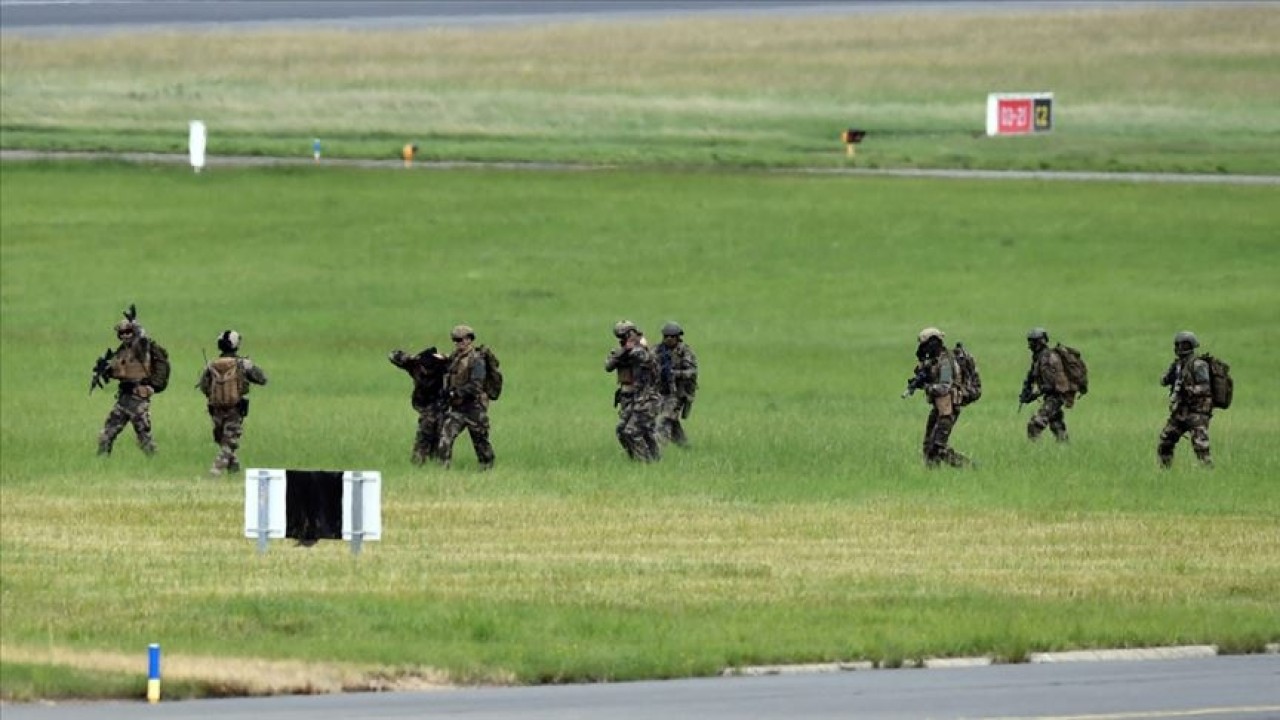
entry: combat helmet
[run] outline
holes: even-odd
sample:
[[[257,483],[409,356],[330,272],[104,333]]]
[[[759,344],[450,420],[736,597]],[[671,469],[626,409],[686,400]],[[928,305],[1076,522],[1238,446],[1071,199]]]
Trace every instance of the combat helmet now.
[[[1175,350],[1181,345],[1186,344],[1193,350],[1199,347],[1199,343],[1198,339],[1194,333],[1189,331],[1181,331],[1175,334],[1174,341]]]
[[[919,332],[918,337],[918,342],[922,344],[932,338],[936,338],[941,341],[945,339],[945,333],[941,330],[935,327],[926,327]]]
[[[217,339],[217,346],[221,352],[237,352],[241,343],[241,336],[237,331],[229,329],[220,334]]]
[[[469,325],[461,324],[454,327],[451,331],[450,335],[452,340],[457,341],[468,338],[475,340],[475,335],[474,331]]]
[[[615,323],[613,330],[614,336],[620,339],[624,338],[630,333],[634,332],[638,333],[639,331],[635,323],[628,320],[622,320]]]
[[[1027,340],[1030,341],[1042,340],[1048,343],[1049,337],[1047,330],[1041,327],[1036,327],[1027,332]]]
[[[664,324],[661,330],[663,337],[682,336],[683,334],[683,329],[678,323],[671,321]]]
[[[123,311],[124,319],[118,322],[114,327],[114,331],[118,337],[125,333],[130,333],[136,335],[142,335],[143,331],[141,327],[136,321],[137,313],[136,305],[131,303],[127,310]]]

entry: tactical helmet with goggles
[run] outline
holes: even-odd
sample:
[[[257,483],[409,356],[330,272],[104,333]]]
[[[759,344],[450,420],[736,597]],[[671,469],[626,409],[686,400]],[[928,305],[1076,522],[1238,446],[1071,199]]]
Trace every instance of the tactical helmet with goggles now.
[[[1199,347],[1199,342],[1195,334],[1189,331],[1182,331],[1177,333],[1174,338],[1174,344],[1175,348],[1186,347],[1190,349],[1194,349]]]
[[[241,342],[241,336],[236,330],[226,330],[217,337],[217,346],[221,352],[235,352],[239,349]]]
[[[451,339],[456,342],[466,339],[475,339],[475,335],[474,331],[470,326],[464,325],[457,325],[451,331]]]
[[[1042,340],[1046,342],[1050,339],[1047,332],[1044,328],[1037,327],[1031,329],[1027,334],[1027,341],[1038,341]]]
[[[129,320],[122,320],[116,324],[114,329],[117,336],[127,335],[133,335],[137,334],[137,327],[135,323]]]
[[[622,339],[627,337],[630,333],[639,332],[637,326],[632,322],[627,320],[623,320],[615,323],[613,330],[615,337]]]

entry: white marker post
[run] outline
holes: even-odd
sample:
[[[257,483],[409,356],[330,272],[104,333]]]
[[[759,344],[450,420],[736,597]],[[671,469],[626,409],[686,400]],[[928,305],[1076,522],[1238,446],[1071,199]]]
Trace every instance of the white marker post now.
[[[256,538],[259,555],[266,552],[269,538],[281,539],[285,537],[287,520],[286,511],[286,471],[282,469],[262,469],[255,468],[246,470],[244,527],[246,538]]]
[[[189,126],[189,147],[190,163],[196,173],[200,173],[205,164],[206,138],[206,128],[203,122],[198,120],[192,120]]]
[[[342,530],[343,540],[349,540],[352,554],[359,555],[364,541],[377,541],[381,539],[381,522],[380,501],[381,473],[377,471],[345,471],[343,477],[343,526]]]

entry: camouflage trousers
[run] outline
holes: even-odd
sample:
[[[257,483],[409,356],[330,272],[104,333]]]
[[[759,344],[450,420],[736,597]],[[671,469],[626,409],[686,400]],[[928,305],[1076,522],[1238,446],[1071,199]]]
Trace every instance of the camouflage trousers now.
[[[935,406],[931,411],[927,421],[922,446],[923,457],[927,466],[936,467],[944,462],[954,467],[962,467],[969,464],[969,459],[949,446],[950,436],[961,412],[958,407],[954,408],[951,414],[941,416]]]
[[[623,394],[619,396],[619,421],[616,427],[616,436],[630,459],[646,462],[661,460],[661,453],[657,437],[656,417],[660,410],[660,395],[653,394]]]
[[[1175,447],[1184,434],[1189,436],[1193,451],[1202,464],[1211,467],[1210,441],[1208,431],[1211,415],[1200,413],[1186,413],[1181,412],[1171,415],[1160,434],[1157,449],[1158,459],[1162,467],[1168,467],[1172,465]]]
[[[150,411],[150,399],[137,397],[130,392],[117,395],[115,404],[107,416],[98,440],[98,452],[102,455],[110,455],[117,436],[131,423],[134,428],[139,446],[145,454],[152,455],[157,450],[153,439]]]
[[[679,446],[687,446],[688,440],[682,424],[683,416],[686,407],[691,404],[691,399],[680,397],[673,394],[661,396],[660,408],[657,416],[656,432],[659,442],[672,442]]]
[[[219,446],[210,470],[211,474],[218,475],[228,471],[236,473],[240,468],[237,452],[243,432],[244,418],[238,406],[224,407],[207,406],[208,413],[212,421],[213,442]]]
[[[439,440],[435,458],[448,467],[451,461],[454,442],[464,429],[469,433],[477,458],[482,468],[487,469],[494,464],[495,454],[489,439],[490,431],[490,423],[486,408],[482,403],[476,402],[459,407],[452,407],[448,409],[441,427]]]
[[[437,458],[442,426],[446,416],[446,409],[442,406],[419,407],[415,408],[418,413],[418,422],[412,452],[411,461],[416,465],[421,465],[429,459]]]
[[[1041,405],[1029,420],[1026,427],[1027,437],[1032,440],[1037,440],[1045,429],[1050,429],[1057,440],[1063,442],[1068,441],[1068,433],[1065,421],[1065,414],[1064,409],[1066,405],[1065,398],[1057,394],[1045,394]]]

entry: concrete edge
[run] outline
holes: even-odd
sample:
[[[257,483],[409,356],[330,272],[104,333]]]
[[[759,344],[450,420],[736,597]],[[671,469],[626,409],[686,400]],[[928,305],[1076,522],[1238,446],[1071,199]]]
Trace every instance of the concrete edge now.
[[[723,677],[743,676],[750,677],[830,673],[900,668],[946,669],[990,666],[997,664],[1046,664],[1075,662],[1167,660],[1208,658],[1222,654],[1216,645],[1192,645],[1163,647],[1068,651],[1029,654],[1023,663],[1010,663],[988,656],[960,658],[929,658],[903,661],[900,665],[884,666],[870,661],[748,666],[724,668],[719,674]],[[1280,655],[1280,643],[1268,643],[1259,654]]]

